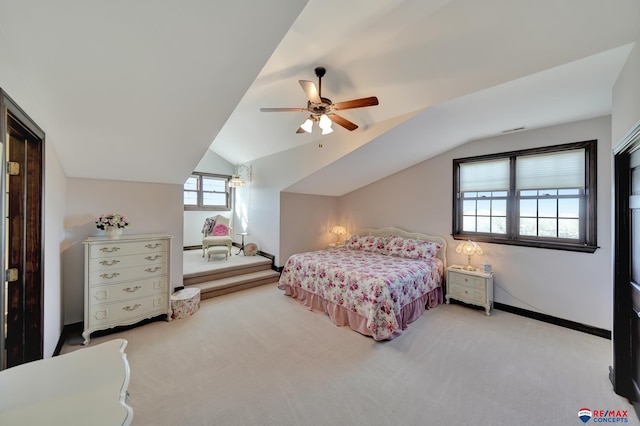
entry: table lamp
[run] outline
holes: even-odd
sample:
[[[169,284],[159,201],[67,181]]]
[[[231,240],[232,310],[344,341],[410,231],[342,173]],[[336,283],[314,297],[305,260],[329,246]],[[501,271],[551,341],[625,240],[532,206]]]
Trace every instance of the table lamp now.
[[[474,271],[477,269],[471,265],[471,256],[476,255],[482,255],[483,251],[480,246],[476,243],[469,239],[461,244],[456,248],[456,253],[461,253],[467,255],[468,259],[468,263],[464,268],[465,270]]]
[[[340,225],[337,225],[332,228],[331,233],[338,235],[338,239],[337,243],[338,245],[342,245],[342,235],[346,235],[346,228]]]

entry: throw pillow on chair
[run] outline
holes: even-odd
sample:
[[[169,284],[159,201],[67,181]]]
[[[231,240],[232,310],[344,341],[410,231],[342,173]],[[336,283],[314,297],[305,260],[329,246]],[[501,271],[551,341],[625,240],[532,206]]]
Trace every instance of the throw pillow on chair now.
[[[215,225],[214,225],[212,234],[215,236],[227,236],[229,232],[229,228],[225,225],[220,223]]]

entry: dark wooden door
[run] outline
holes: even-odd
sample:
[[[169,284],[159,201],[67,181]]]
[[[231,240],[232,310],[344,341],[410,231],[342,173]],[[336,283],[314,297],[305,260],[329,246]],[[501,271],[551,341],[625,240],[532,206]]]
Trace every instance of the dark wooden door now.
[[[629,199],[630,214],[631,271],[629,283],[630,299],[627,309],[629,314],[630,324],[631,343],[630,347],[631,351],[631,399],[638,415],[640,416],[640,151],[635,151],[630,157],[631,193]]]
[[[6,149],[6,176],[5,217],[6,301],[6,368],[43,358],[43,289],[42,262],[42,210],[43,164],[42,141],[30,132],[14,117],[9,116]]]
[[[627,398],[634,406],[637,415],[640,419],[640,150],[634,152],[634,146],[630,146],[623,152],[616,154],[614,158],[615,193],[614,284],[613,329],[612,333],[613,345],[613,365],[610,376],[615,392]]]

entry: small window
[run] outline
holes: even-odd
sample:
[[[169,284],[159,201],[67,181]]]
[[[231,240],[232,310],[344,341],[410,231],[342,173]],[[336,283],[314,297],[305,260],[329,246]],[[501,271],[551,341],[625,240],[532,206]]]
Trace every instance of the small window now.
[[[184,185],[184,206],[185,210],[230,210],[230,202],[231,198],[229,184],[230,176],[207,174],[194,172],[187,180]]]
[[[579,251],[593,252],[596,248],[596,141],[577,143],[454,160],[454,192],[453,237],[459,239],[470,238],[479,241]]]

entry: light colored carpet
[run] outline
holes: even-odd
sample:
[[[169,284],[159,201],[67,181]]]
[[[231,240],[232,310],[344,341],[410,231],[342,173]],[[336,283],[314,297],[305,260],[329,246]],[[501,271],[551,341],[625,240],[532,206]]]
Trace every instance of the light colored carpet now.
[[[215,255],[208,261],[206,255],[203,259],[201,249],[183,251],[183,275],[185,275],[234,267],[261,262],[271,262],[270,259],[260,256],[245,256],[242,253],[237,255],[239,248],[233,246],[232,253],[226,260],[224,255]]]
[[[308,311],[293,299],[285,296],[272,284],[203,301],[200,310],[192,317],[168,322],[160,321],[108,336],[92,338],[90,346],[119,336],[128,340],[127,353],[131,368],[130,403],[134,410],[134,425],[502,425],[580,425],[577,415],[579,408],[629,410],[629,425],[640,425],[628,401],[614,394],[607,376],[611,361],[611,344],[608,340],[498,311],[488,318],[482,312],[458,305],[443,305],[428,311],[394,341],[377,343],[348,329],[334,326],[326,316]],[[64,346],[63,353],[81,348],[80,340]]]

